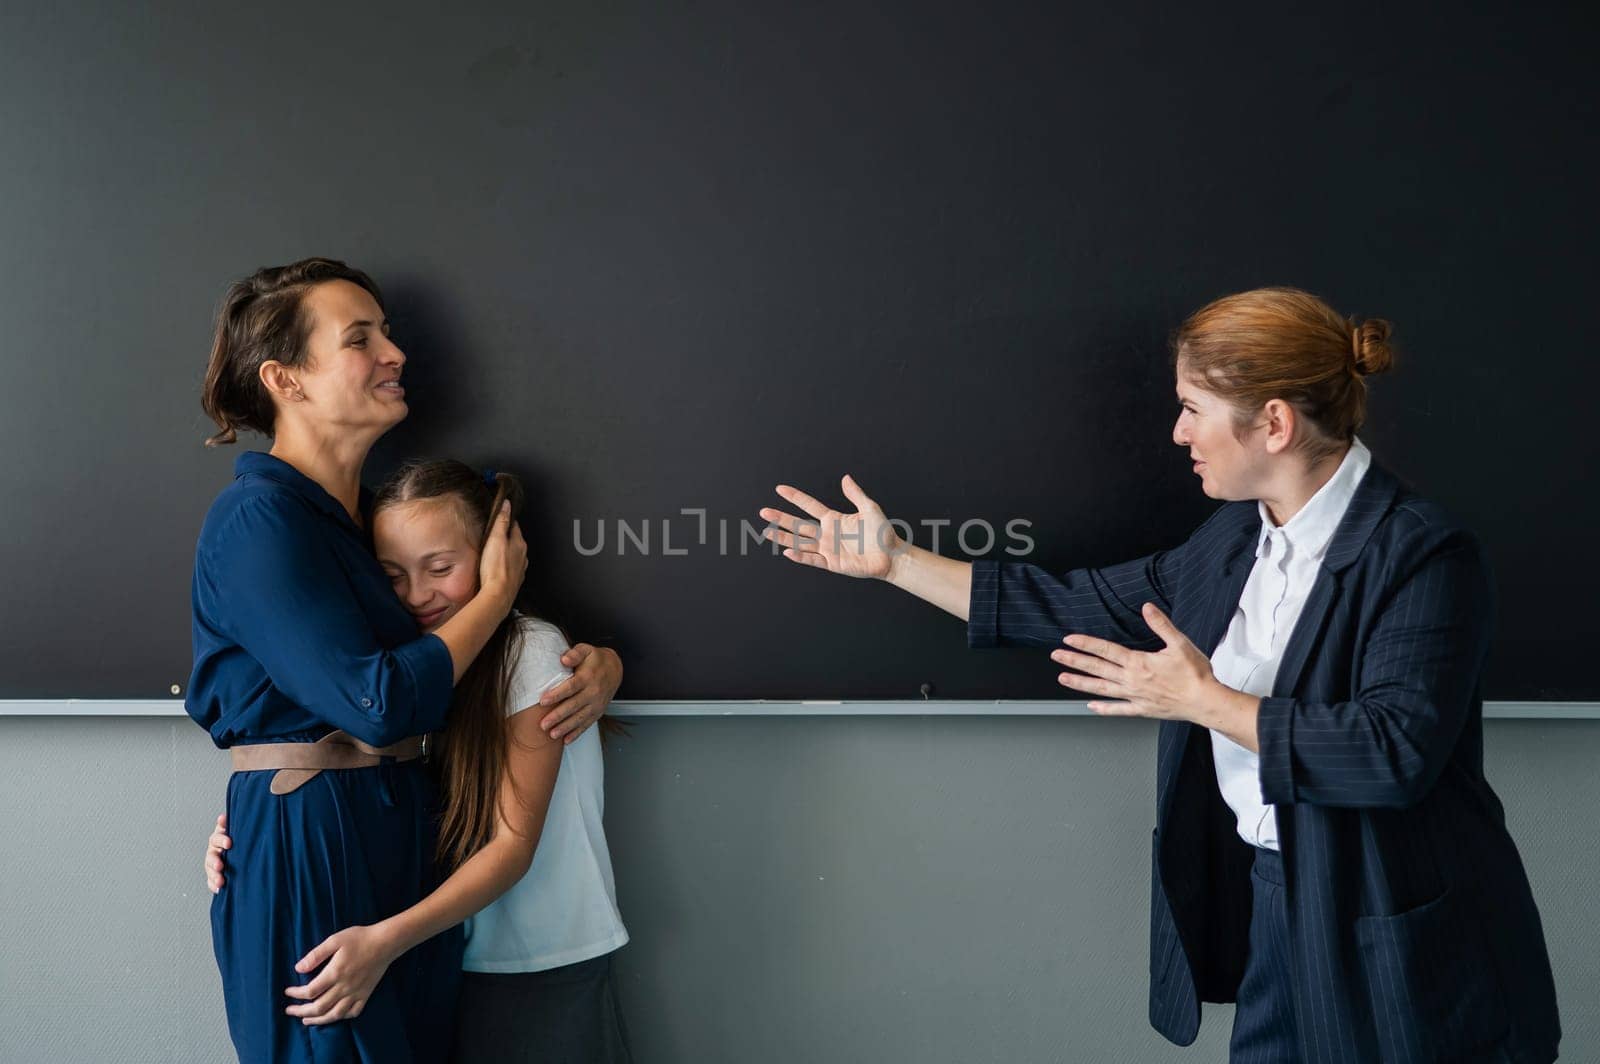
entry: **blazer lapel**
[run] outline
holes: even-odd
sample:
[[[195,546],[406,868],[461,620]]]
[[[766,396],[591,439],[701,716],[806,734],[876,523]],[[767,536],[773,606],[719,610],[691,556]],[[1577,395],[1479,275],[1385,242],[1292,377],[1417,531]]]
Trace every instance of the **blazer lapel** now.
[[[1224,556],[1222,568],[1210,585],[1210,594],[1205,607],[1196,614],[1192,630],[1185,632],[1196,647],[1209,657],[1216,651],[1236,611],[1245,585],[1254,566],[1256,545],[1260,537],[1260,523],[1259,518],[1242,530],[1238,539]]]
[[[1273,686],[1273,694],[1278,697],[1285,697],[1295,691],[1312,649],[1319,643],[1323,628],[1339,591],[1337,575],[1324,565],[1318,572],[1309,595],[1287,644]]]
[[[1227,631],[1254,563],[1254,549],[1260,535],[1260,522],[1258,518],[1241,527],[1237,538],[1223,556],[1221,568],[1209,582],[1209,591],[1205,604],[1192,615],[1193,619],[1183,626],[1184,634],[1208,657],[1213,654]],[[1205,731],[1187,722],[1166,721],[1159,728],[1157,776],[1158,822],[1165,824],[1176,780],[1185,759],[1194,749],[1209,753],[1209,743],[1195,743],[1196,733]]]
[[[1273,687],[1275,697],[1289,697],[1297,690],[1302,675],[1320,638],[1331,611],[1341,594],[1341,573],[1355,561],[1383,516],[1387,513],[1399,489],[1397,478],[1374,460],[1356,490],[1334,534],[1308,597],[1285,649]]]

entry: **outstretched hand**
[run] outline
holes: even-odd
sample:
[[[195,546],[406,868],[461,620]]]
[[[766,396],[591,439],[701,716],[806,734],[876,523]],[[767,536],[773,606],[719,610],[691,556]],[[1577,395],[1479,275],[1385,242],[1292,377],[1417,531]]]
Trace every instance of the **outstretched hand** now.
[[[829,507],[810,495],[789,485],[778,485],[775,490],[784,499],[808,516],[804,518],[772,508],[762,508],[758,513],[768,524],[763,536],[783,547],[783,556],[791,561],[858,578],[887,578],[895,555],[903,549],[902,541],[880,506],[872,500],[848,474],[841,479],[841,490],[857,511],[849,514]]]

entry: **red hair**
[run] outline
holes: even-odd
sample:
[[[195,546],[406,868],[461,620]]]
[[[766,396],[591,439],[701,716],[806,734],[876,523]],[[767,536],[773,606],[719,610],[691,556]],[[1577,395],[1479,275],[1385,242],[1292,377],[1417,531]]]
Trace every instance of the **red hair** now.
[[[1172,336],[1174,366],[1202,387],[1228,401],[1235,411],[1235,430],[1239,435],[1269,400],[1280,399],[1292,405],[1300,421],[1314,429],[1295,443],[1313,462],[1346,446],[1365,421],[1367,375],[1388,371],[1393,365],[1389,322],[1375,318],[1362,321],[1341,316],[1320,298],[1295,288],[1275,287],[1251,290],[1218,299],[1192,314]]]

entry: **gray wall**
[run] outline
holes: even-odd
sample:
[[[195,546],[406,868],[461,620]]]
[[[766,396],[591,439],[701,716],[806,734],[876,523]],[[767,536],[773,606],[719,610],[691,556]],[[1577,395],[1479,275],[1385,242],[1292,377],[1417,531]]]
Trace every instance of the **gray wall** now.
[[[1197,1046],[1170,1048],[1145,1026],[1148,831],[1152,820],[1153,729],[1140,721],[995,716],[991,718],[680,718],[637,721],[632,737],[608,748],[608,823],[625,917],[635,940],[619,957],[624,1006],[640,1064],[687,1062],[1224,1061],[1230,1007],[1209,1007]],[[183,718],[10,718],[0,718],[0,1060],[11,1062],[212,1062],[230,1057],[209,938],[199,856],[221,798],[227,768],[203,734]],[[1600,820],[1600,721],[1489,721],[1488,765],[1529,868],[1551,946],[1566,1030],[1563,1059],[1600,1060],[1600,942],[1592,912],[1600,866],[1592,826]]]

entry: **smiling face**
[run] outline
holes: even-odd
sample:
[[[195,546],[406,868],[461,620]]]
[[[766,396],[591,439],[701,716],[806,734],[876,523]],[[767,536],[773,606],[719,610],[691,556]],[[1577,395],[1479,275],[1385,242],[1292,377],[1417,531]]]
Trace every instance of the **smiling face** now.
[[[1236,410],[1226,400],[1201,386],[1200,382],[1188,374],[1180,362],[1177,374],[1176,388],[1180,412],[1172,434],[1174,442],[1187,448],[1206,496],[1227,501],[1255,499],[1269,471],[1269,455],[1261,440],[1263,428],[1248,427],[1241,436],[1236,434]]]
[[[381,434],[405,417],[408,410],[399,380],[407,357],[389,338],[389,324],[373,295],[357,284],[341,279],[314,285],[302,298],[301,309],[308,323],[307,363],[293,371],[295,383],[304,400],[280,405],[280,415],[310,418],[335,433]]]
[[[457,502],[450,495],[389,505],[376,510],[372,519],[375,553],[395,590],[424,633],[434,631],[474,597],[479,589],[479,534],[468,525]]]

